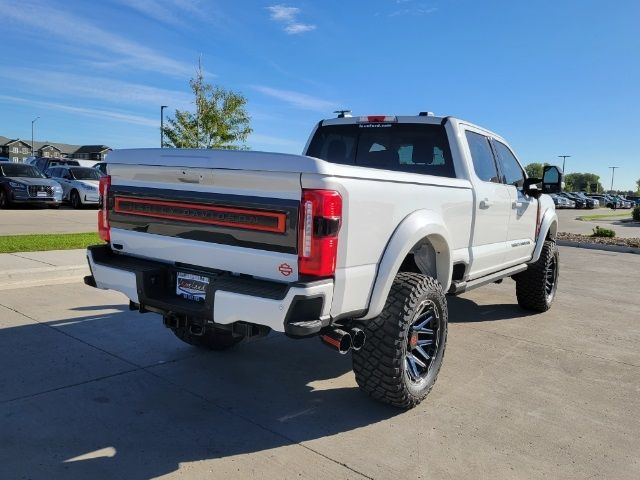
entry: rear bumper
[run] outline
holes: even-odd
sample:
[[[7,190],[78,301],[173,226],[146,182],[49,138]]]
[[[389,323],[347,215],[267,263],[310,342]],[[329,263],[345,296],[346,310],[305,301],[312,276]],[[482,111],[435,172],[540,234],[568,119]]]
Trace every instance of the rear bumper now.
[[[81,200],[83,204],[99,204],[99,195],[96,193],[83,193],[81,196]]]
[[[329,324],[334,282],[330,279],[303,283],[299,282],[289,284],[234,275],[227,272],[204,269],[188,265],[177,265],[133,257],[114,253],[109,246],[100,245],[87,248],[87,257],[93,278],[88,278],[84,282],[98,288],[115,290],[123,293],[143,311],[151,311],[166,315],[180,316],[200,322],[226,325],[241,321],[269,327],[274,330],[297,336],[303,336],[315,333]],[[210,279],[205,301],[198,302],[184,299],[175,293],[176,271],[205,275]]]

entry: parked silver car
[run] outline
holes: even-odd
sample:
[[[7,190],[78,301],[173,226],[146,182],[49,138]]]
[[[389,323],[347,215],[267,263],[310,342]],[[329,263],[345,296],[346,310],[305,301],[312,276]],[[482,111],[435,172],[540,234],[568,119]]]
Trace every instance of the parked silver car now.
[[[62,165],[48,168],[45,173],[52,178],[59,182],[63,190],[63,200],[68,201],[73,208],[79,208],[85,205],[93,205],[97,206],[99,203],[99,194],[98,190],[99,180],[102,175],[100,171],[94,168]]]

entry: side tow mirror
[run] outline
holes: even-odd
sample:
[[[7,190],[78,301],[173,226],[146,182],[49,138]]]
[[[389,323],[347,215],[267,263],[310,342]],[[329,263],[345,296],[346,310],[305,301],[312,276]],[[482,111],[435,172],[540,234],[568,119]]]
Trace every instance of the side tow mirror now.
[[[544,167],[542,183],[542,192],[548,194],[553,193],[557,193],[562,191],[563,181],[563,176],[558,167],[548,165]]]
[[[523,190],[525,194],[534,198],[538,198],[540,196],[541,192],[538,186],[543,180],[536,178],[528,178],[524,180]]]

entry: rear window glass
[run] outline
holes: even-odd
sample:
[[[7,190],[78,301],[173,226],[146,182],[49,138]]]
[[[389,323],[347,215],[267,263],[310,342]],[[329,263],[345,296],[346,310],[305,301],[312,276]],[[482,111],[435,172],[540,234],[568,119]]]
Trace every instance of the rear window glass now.
[[[362,124],[328,125],[318,128],[310,144],[307,155],[335,163],[448,177],[455,177],[454,169],[447,137],[444,127],[440,125],[422,124],[366,123]]]
[[[99,180],[102,175],[98,170],[92,168],[84,167],[79,167],[75,168],[70,168],[71,173],[74,179],[79,180]]]

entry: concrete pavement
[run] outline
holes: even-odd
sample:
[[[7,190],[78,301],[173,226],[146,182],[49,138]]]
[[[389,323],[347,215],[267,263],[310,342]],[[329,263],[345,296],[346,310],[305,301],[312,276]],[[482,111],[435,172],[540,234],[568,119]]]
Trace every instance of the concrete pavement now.
[[[202,352],[179,342],[154,314],[129,313],[124,296],[74,284],[0,291],[0,456],[0,478],[60,479],[239,478],[491,478],[636,479],[640,477],[640,394],[640,293],[636,287],[601,289],[595,279],[613,274],[631,284],[638,283],[639,256],[561,247],[561,279],[556,305],[546,314],[527,315],[515,305],[514,283],[508,280],[450,299],[450,332],[443,368],[432,394],[417,408],[406,413],[371,401],[357,390],[348,356],[338,356],[314,339],[295,341],[276,334],[225,352]]]
[[[61,283],[77,282],[90,273],[86,262],[86,249],[76,249],[72,250],[59,250],[39,252],[0,253],[0,290]]]

